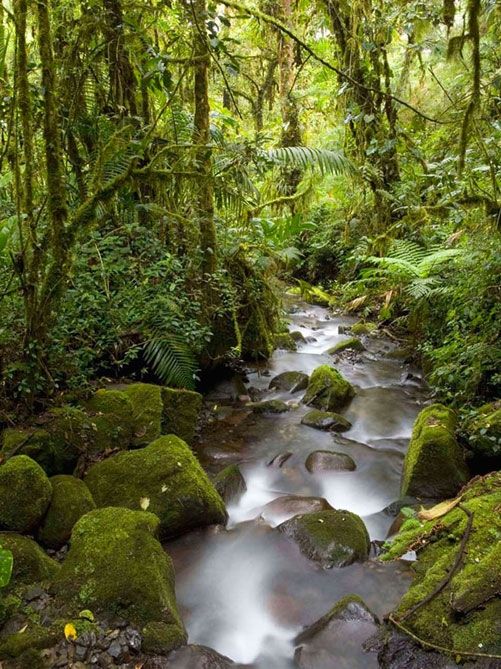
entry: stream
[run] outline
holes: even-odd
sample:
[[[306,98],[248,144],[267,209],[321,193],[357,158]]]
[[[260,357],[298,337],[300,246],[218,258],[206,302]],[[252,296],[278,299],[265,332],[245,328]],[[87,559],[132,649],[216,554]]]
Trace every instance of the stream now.
[[[298,344],[298,352],[277,351],[267,363],[250,370],[244,387],[233,381],[223,382],[207,397],[215,409],[215,417],[205,431],[197,453],[208,470],[216,471],[229,464],[238,463],[248,488],[238,502],[228,507],[229,526],[190,533],[166,546],[175,563],[177,599],[189,634],[189,643],[207,645],[236,662],[260,669],[291,669],[295,666],[293,637],[324,614],[344,595],[356,592],[376,615],[381,618],[395,606],[410,584],[410,565],[403,561],[384,565],[373,560],[327,571],[301,554],[297,545],[273,528],[293,515],[280,503],[266,506],[283,496],[324,497],[335,509],[346,509],[362,516],[372,540],[384,540],[394,519],[384,508],[399,499],[401,469],[413,422],[427,396],[418,372],[391,355],[397,347],[391,340],[379,337],[362,337],[366,350],[360,355],[346,352],[334,359],[325,352],[348,335],[339,334],[339,328],[355,322],[348,316],[331,316],[325,308],[299,303],[291,307],[290,330],[301,332],[307,342]],[[321,364],[333,364],[356,387],[357,395],[342,413],[353,424],[350,430],[341,434],[315,430],[300,423],[309,408],[299,403],[303,394],[268,390],[271,378],[284,371],[300,371],[309,374]],[[347,453],[355,460],[357,470],[309,473],[303,464],[310,452],[324,449]],[[336,667],[367,669],[378,666],[375,653],[365,653],[347,638],[339,644]],[[285,414],[254,415],[243,397],[250,389],[262,399],[284,399],[293,409]],[[292,454],[281,467],[268,464],[275,456],[286,452]]]

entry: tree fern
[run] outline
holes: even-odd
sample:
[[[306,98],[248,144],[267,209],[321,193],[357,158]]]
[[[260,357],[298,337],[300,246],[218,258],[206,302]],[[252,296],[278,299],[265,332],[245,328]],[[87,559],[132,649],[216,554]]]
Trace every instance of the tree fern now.
[[[191,350],[179,336],[171,334],[167,334],[160,337],[154,337],[147,341],[144,347],[144,353],[146,361],[150,364],[153,370],[166,385],[172,385],[189,389],[193,389],[195,386],[196,375],[198,370],[198,364]]]
[[[272,149],[266,152],[267,157],[274,162],[290,167],[296,167],[304,170],[309,169],[318,168],[322,174],[348,174],[352,169],[352,164],[342,152],[329,149],[310,148],[308,147],[298,146],[296,147],[284,147]]]

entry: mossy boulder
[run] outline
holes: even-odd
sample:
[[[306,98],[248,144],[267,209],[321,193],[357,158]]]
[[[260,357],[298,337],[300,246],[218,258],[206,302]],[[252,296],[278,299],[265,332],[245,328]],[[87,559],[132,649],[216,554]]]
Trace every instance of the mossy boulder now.
[[[286,371],[274,377],[269,384],[269,389],[275,389],[292,393],[298,392],[307,388],[309,378],[308,375],[302,372],[294,371]]]
[[[50,580],[54,578],[58,572],[60,567],[59,563],[49,557],[35,541],[28,537],[11,532],[0,532],[0,546],[11,551],[13,555],[13,570],[12,577],[14,585],[21,584],[29,584],[37,582]]]
[[[293,352],[297,351],[297,343],[296,339],[292,336],[290,332],[282,332],[274,335],[274,345],[276,349],[279,349]]]
[[[99,389],[94,394],[84,405],[86,410],[90,417],[94,432],[94,436],[91,450],[96,453],[111,449],[125,450],[131,445],[134,435],[134,407],[132,401],[124,391],[111,389]]]
[[[493,460],[501,458],[501,400],[496,402],[484,405],[478,409],[475,416],[466,423],[465,428],[469,446],[476,458],[489,462]]]
[[[358,322],[351,326],[351,330],[352,334],[357,335],[367,335],[372,333],[377,330],[377,324],[370,322]]]
[[[177,436],[187,443],[191,445],[194,441],[202,407],[202,397],[199,393],[192,391],[180,389],[164,388],[162,390],[163,413],[162,420],[162,432],[165,434],[173,434]]]
[[[310,378],[306,393],[302,401],[306,404],[325,411],[335,411],[343,407],[354,397],[355,393],[353,386],[335,369],[327,365],[322,365],[314,370]]]
[[[8,458],[12,453],[27,455],[37,462],[50,475],[72,472],[81,454],[85,453],[94,439],[95,430],[92,422],[83,410],[74,407],[66,406],[53,409],[42,416],[36,425],[17,428],[7,428],[2,434],[2,454]]]
[[[25,533],[33,531],[41,522],[48,508],[52,494],[52,487],[46,474],[39,464],[27,456],[23,455],[17,455],[12,457],[0,466],[0,529]]]
[[[252,404],[252,409],[253,413],[260,414],[277,414],[289,412],[290,408],[284,401],[276,399],[266,400]]]
[[[350,456],[344,453],[326,450],[318,450],[309,454],[305,462],[306,469],[311,473],[326,471],[354,471],[356,468],[356,464]]]
[[[69,475],[60,475],[51,477],[50,482],[52,486],[52,498],[45,517],[38,531],[38,539],[43,545],[55,549],[59,548],[69,541],[73,527],[83,515],[96,508],[93,498],[86,484],[81,480]]]
[[[370,546],[370,539],[366,528],[361,518],[355,514],[345,510],[328,510],[312,513],[298,515],[282,523],[278,528],[283,534],[295,541],[303,554],[310,559],[316,561],[324,568],[339,567],[347,566],[357,561],[362,561],[368,558]]]
[[[244,494],[247,489],[246,483],[238,465],[234,464],[226,467],[213,478],[214,485],[217,491],[226,504],[237,500]]]
[[[416,576],[409,590],[402,599],[393,615],[398,620],[419,603],[431,599],[406,618],[405,625],[411,632],[428,643],[454,650],[455,654],[474,653],[501,654],[501,601],[499,597],[501,590],[500,550],[501,528],[501,472],[496,472],[474,480],[463,490],[461,504],[440,517],[411,525],[404,523],[401,531],[385,548],[382,560],[397,559],[409,550],[417,551],[417,560],[413,566]],[[447,585],[436,593],[437,587],[447,578]],[[459,556],[459,568],[453,570]]]
[[[46,663],[42,661],[39,651],[46,648],[50,648],[62,638],[62,631],[54,626],[49,627],[45,627],[35,623],[30,623],[25,630],[8,635],[0,640],[0,659],[5,660],[4,667],[11,669],[39,669],[47,667]],[[15,664],[12,660],[16,659]]]
[[[306,339],[303,334],[299,331],[292,331],[288,334],[290,334],[290,336],[295,342],[300,343],[306,343]]]
[[[163,414],[162,388],[158,385],[143,383],[136,383],[125,386],[123,391],[130,401],[132,405],[133,413],[132,412],[133,430],[132,442],[134,447],[138,447],[146,445],[158,438],[161,434]]]
[[[182,637],[184,630],[177,608],[174,585],[174,572],[171,560],[156,538],[160,520],[152,513],[121,508],[109,507],[92,511],[81,518],[73,529],[69,551],[54,582],[53,590],[69,607],[69,611],[83,608],[118,615],[132,622],[143,625],[156,621],[175,626]]]
[[[353,337],[339,342],[334,346],[327,350],[328,355],[336,355],[346,350],[361,351],[366,350],[363,344],[357,337]]]
[[[464,460],[463,450],[456,440],[455,433],[457,422],[456,414],[450,409],[440,404],[434,404],[422,410],[415,422],[408,450],[404,462],[401,490],[402,497],[408,495],[427,498],[440,499],[454,496],[458,491],[468,480],[468,470]]]
[[[98,507],[119,506],[131,509],[147,509],[160,519],[160,532],[163,537],[171,537],[198,527],[226,522],[226,511],[223,501],[187,444],[173,434],[160,438],[145,448],[117,454],[92,466],[89,470],[85,480]]]
[[[163,622],[149,622],[142,630],[142,650],[147,653],[152,654],[166,655],[171,651],[186,644],[186,632],[177,624],[170,624]]]
[[[341,432],[349,430],[352,426],[351,422],[339,414],[334,412],[330,412],[313,409],[304,416],[301,421],[302,424],[319,430]]]

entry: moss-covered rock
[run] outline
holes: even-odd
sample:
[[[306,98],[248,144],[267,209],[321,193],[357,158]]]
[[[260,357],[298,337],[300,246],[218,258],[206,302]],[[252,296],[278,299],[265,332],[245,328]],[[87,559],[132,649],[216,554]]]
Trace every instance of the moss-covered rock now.
[[[270,400],[265,400],[261,402],[253,403],[252,408],[253,413],[260,414],[277,414],[284,413],[290,410],[290,408],[284,401],[276,399]]]
[[[415,422],[409,446],[404,463],[401,490],[402,496],[411,495],[421,497],[438,499],[454,496],[457,492],[468,480],[468,470],[464,461],[464,454],[455,437],[455,432],[457,420],[454,412],[441,404],[434,404],[422,410]]]
[[[161,622],[149,622],[142,630],[142,650],[147,653],[153,654],[166,655],[171,651],[182,646],[186,643],[186,634],[182,628],[178,625]]]
[[[94,436],[91,451],[100,452],[110,449],[126,449],[131,445],[134,435],[134,408],[131,400],[127,394],[121,390],[105,389],[99,389],[94,394],[85,404],[85,408],[90,417],[94,432]]]
[[[350,422],[346,418],[339,414],[334,412],[330,412],[313,409],[304,416],[301,421],[302,424],[319,430],[341,432],[349,430],[352,426]]]
[[[307,388],[309,378],[308,375],[302,372],[294,371],[286,371],[274,377],[269,384],[269,389],[274,389],[291,392],[292,393],[298,392]]]
[[[355,514],[344,510],[326,511],[298,515],[279,525],[278,529],[284,534],[295,541],[304,555],[310,559],[315,561],[325,568],[342,567],[368,558],[370,545],[370,540],[365,526],[361,518]]]
[[[318,450],[309,454],[305,462],[306,469],[311,473],[322,471],[354,471],[356,468],[356,464],[350,456],[344,453],[326,450]]]
[[[133,421],[133,446],[138,447],[146,445],[158,438],[161,434],[163,412],[162,389],[159,385],[143,383],[137,383],[124,386],[124,393],[131,400],[133,411],[132,417]]]
[[[180,389],[165,388],[162,388],[163,413],[162,422],[162,432],[165,434],[173,434],[181,438],[182,440],[191,445],[194,440],[202,406],[202,397],[199,393],[192,391]]]
[[[18,455],[11,458],[0,466],[0,529],[26,533],[35,529],[43,519],[49,505],[52,493],[52,488],[48,478],[42,468],[34,460],[24,455]]]
[[[372,333],[377,330],[377,324],[370,322],[359,322],[351,326],[351,332],[355,335],[367,335]]]
[[[274,335],[274,345],[276,349],[280,349],[290,351],[297,351],[297,343],[296,339],[292,336],[290,332],[282,332]]]
[[[60,567],[59,563],[49,557],[33,539],[11,532],[0,532],[0,546],[11,551],[13,555],[13,569],[12,578],[15,585],[22,583],[27,584],[39,581],[45,581],[54,578],[58,572]]]
[[[76,611],[82,608],[119,615],[135,623],[144,625],[154,621],[167,623],[178,628],[180,635],[185,632],[177,609],[174,586],[174,572],[171,560],[155,537],[159,524],[158,518],[152,513],[119,508],[109,507],[92,511],[81,518],[76,524],[72,533],[70,549],[54,582],[53,591],[72,608]]]
[[[226,513],[223,501],[190,449],[182,440],[172,434],[160,438],[145,448],[134,451],[120,453],[94,465],[90,468],[85,480],[98,507],[109,506],[119,506],[131,509],[147,509],[159,517],[161,536],[168,537],[177,535],[197,527],[226,522]]]
[[[72,472],[81,454],[86,452],[94,440],[95,429],[91,419],[80,409],[68,406],[53,409],[42,416],[38,425],[16,428],[7,428],[2,434],[2,454],[7,457],[14,453],[27,455],[37,462],[50,475]]]
[[[334,346],[332,347],[326,352],[330,355],[335,355],[347,350],[361,351],[365,350],[365,348],[361,341],[357,337],[353,337],[339,342]]]
[[[327,365],[322,365],[314,370],[310,378],[306,393],[303,399],[304,403],[325,411],[335,411],[346,405],[353,397],[355,393],[353,386],[335,369]]]
[[[41,662],[40,655],[37,651],[52,647],[62,636],[62,630],[54,627],[44,627],[36,623],[28,624],[26,629],[13,634],[8,635],[0,640],[0,659],[5,660],[4,666],[14,669],[37,669],[47,665]],[[14,658],[18,659],[16,663],[10,663]]]
[[[394,613],[395,619],[405,615],[416,605],[431,596],[429,601],[407,617],[404,624],[412,633],[429,643],[454,650],[455,655],[479,652],[501,654],[501,601],[498,596],[501,589],[501,577],[499,548],[501,537],[501,472],[495,472],[481,479],[474,479],[463,492],[461,504],[439,518],[410,526],[405,522],[400,533],[385,547],[384,560],[398,558],[409,550],[417,551],[417,560],[414,564],[416,578]],[[470,518],[465,509],[472,515],[472,525],[462,554],[459,568],[454,572],[444,588],[436,592],[437,586],[450,576],[459,554]]]
[[[295,342],[300,343],[306,343],[306,339],[303,334],[299,331],[292,331],[288,334],[290,334],[290,336]]]
[[[484,405],[478,409],[475,416],[468,421],[465,426],[465,431],[467,435],[468,444],[474,455],[478,459],[490,461],[501,458],[501,399],[499,401]]]
[[[51,478],[52,496],[48,511],[38,532],[38,538],[41,543],[56,550],[68,542],[74,525],[81,517],[96,507],[91,494],[85,483],[81,480],[69,475],[59,475]]]
[[[216,489],[225,503],[233,502],[237,500],[247,489],[246,483],[238,465],[234,464],[226,467],[213,478],[213,482]]]

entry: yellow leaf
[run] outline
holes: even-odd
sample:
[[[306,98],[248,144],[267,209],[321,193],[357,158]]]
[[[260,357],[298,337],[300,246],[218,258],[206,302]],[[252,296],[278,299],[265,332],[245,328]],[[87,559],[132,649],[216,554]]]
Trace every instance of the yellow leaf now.
[[[85,619],[90,621],[93,622],[94,620],[94,616],[91,610],[81,610],[79,614],[79,618]]]
[[[69,640],[73,640],[77,639],[77,633],[76,629],[74,625],[70,623],[67,623],[64,628],[64,634],[66,639]]]
[[[140,506],[143,510],[147,510],[150,504],[150,498],[144,497],[140,499]]]
[[[423,509],[418,513],[418,518],[422,520],[433,520],[442,517],[458,505],[461,500],[461,496],[454,499],[442,502],[427,510]]]
[[[18,629],[18,634],[21,634],[25,632],[28,626],[27,624],[25,625],[19,630]]]

